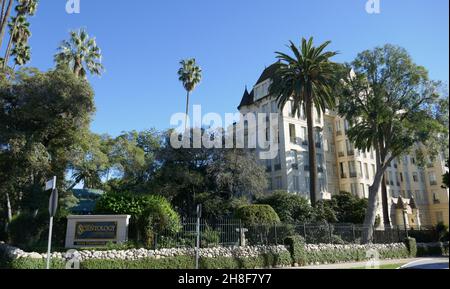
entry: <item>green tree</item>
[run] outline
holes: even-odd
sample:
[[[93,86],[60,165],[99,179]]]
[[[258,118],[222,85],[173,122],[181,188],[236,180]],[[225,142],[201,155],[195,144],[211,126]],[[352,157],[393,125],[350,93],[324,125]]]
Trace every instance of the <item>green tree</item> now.
[[[0,79],[0,202],[5,205],[8,219],[18,212],[25,210],[35,210],[48,206],[48,197],[42,190],[45,181],[55,175],[59,178],[58,188],[62,194],[66,189],[65,176],[67,169],[76,149],[86,135],[94,110],[93,92],[88,82],[76,78],[70,71],[64,70],[51,71],[44,73],[34,69],[18,71],[13,79]]]
[[[65,66],[69,67],[77,77],[86,78],[88,72],[95,75],[102,75],[104,68],[101,63],[102,59],[101,49],[97,45],[95,38],[90,38],[86,30],[81,29],[78,31],[74,31],[70,32],[70,40],[64,40],[58,50],[59,50],[55,57],[55,61],[58,67]]]
[[[187,93],[186,100],[186,111],[185,128],[185,132],[187,128],[187,123],[189,112],[190,95],[196,87],[201,82],[202,78],[202,70],[197,64],[195,58],[190,58],[192,59],[182,60],[180,63],[181,66],[178,71],[179,81],[181,81]]]
[[[433,154],[433,148],[438,148],[434,143],[440,134],[448,133],[446,129],[434,116],[434,111],[439,109],[438,83],[429,80],[426,69],[415,64],[404,49],[389,44],[370,51],[361,52],[350,66],[351,70],[343,82],[343,89],[340,93],[339,108],[340,115],[349,120],[351,127],[348,132],[348,136],[358,149],[365,151],[374,148],[377,153],[376,172],[373,183],[369,190],[369,202],[364,224],[369,229],[375,224],[378,193],[384,173],[392,161],[418,147],[422,153]],[[362,240],[366,242],[371,240],[372,230],[368,229]],[[383,203],[387,204],[387,196],[383,196]]]
[[[308,40],[303,38],[299,49],[292,41],[289,46],[293,56],[281,52],[277,52],[277,57],[280,61],[279,66],[273,78],[273,82],[270,88],[270,93],[276,97],[280,108],[283,108],[287,102],[293,100],[293,113],[300,113],[303,107],[305,108],[308,127],[309,164],[310,170],[310,196],[312,205],[315,206],[317,198],[317,171],[316,148],[315,135],[316,131],[314,123],[313,112],[314,106],[320,116],[326,109],[335,107],[335,96],[333,92],[334,87],[338,79],[337,74],[338,66],[329,60],[338,54],[336,52],[324,51],[331,42],[328,41],[317,47],[313,46],[313,37]]]
[[[313,216],[313,210],[307,199],[301,196],[283,191],[277,191],[267,196],[260,198],[255,202],[258,204],[265,204],[271,206],[279,216],[281,221],[285,223],[291,224],[300,222],[301,223],[306,223],[311,221]]]

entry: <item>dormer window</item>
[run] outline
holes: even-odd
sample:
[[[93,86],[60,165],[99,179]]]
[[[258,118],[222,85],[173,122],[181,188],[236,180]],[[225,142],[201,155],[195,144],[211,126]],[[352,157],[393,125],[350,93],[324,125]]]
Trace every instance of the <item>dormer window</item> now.
[[[269,94],[269,89],[272,82],[271,80],[267,80],[263,82],[254,87],[255,95],[255,101],[259,100],[265,97]]]

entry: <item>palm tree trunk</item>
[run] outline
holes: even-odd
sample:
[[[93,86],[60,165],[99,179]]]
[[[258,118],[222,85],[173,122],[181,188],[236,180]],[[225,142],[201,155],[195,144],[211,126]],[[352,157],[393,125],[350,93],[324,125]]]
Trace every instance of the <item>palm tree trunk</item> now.
[[[313,108],[313,104],[311,98],[312,97],[307,97],[306,104],[307,123],[308,129],[308,136],[309,158],[310,182],[310,190],[311,206],[315,207],[317,199],[317,169],[316,150],[314,132]]]
[[[5,233],[9,232],[8,231],[8,227],[12,220],[12,209],[11,205],[10,196],[8,192],[6,192],[6,201],[7,215],[7,219],[5,223]]]
[[[186,103],[186,107],[185,124],[185,128],[184,132],[186,132],[187,128],[187,124],[189,115],[189,107],[190,97],[190,93],[191,92],[187,91]]]
[[[10,37],[6,51],[4,59],[3,68],[5,69],[8,65],[9,59],[10,57],[13,40],[13,36],[15,32],[17,24],[17,21],[18,17],[17,17],[12,30],[11,33]]]
[[[382,201],[383,213],[384,225],[385,229],[387,229],[391,228],[391,225],[389,211],[389,205],[387,188],[386,181],[385,177],[383,175],[382,184]]]
[[[12,7],[13,1],[14,0],[9,0],[9,1],[8,5],[6,9],[6,12],[3,17],[5,2],[8,0],[3,0],[2,5],[2,14],[3,18],[1,19],[0,28],[0,49],[1,49],[3,42],[3,40],[5,33],[7,25],[8,19],[10,15]]]

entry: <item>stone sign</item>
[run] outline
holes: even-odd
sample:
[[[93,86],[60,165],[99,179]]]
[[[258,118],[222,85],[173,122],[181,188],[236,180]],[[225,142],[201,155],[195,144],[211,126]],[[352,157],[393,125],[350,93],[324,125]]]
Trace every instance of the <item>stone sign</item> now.
[[[93,216],[69,216],[66,235],[66,248],[98,247],[102,247],[109,243],[122,243],[128,241],[128,232],[129,220],[131,216],[127,215],[95,215]]]

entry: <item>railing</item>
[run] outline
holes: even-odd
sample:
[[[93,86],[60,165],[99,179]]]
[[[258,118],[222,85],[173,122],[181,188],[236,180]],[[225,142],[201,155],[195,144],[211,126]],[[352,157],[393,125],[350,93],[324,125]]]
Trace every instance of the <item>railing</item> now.
[[[399,227],[394,229],[384,230],[378,230],[360,225],[346,224],[263,224],[247,226],[243,224],[240,220],[224,219],[225,220],[211,221],[201,220],[200,225],[200,243],[201,247],[234,246],[239,246],[248,245],[252,246],[259,245],[283,245],[286,237],[294,235],[299,235],[303,237],[308,244],[360,244],[363,234],[372,231],[373,235],[372,242],[382,244],[402,242],[406,236],[405,230]],[[180,230],[176,233],[164,231],[156,236],[154,244],[154,248],[191,248],[195,247],[197,233],[196,226],[196,218],[191,218],[183,221]]]

